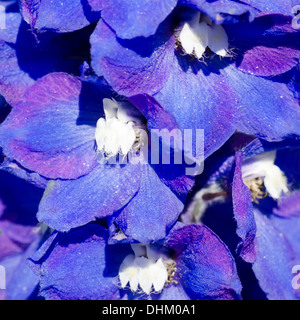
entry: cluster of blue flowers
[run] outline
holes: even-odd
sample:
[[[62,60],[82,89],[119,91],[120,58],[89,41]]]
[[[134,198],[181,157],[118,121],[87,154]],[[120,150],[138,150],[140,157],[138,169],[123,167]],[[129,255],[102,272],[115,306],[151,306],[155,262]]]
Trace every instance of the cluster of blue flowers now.
[[[0,1],[0,299],[97,300],[221,300],[261,299],[292,300],[300,298],[300,227],[300,0],[47,0]]]

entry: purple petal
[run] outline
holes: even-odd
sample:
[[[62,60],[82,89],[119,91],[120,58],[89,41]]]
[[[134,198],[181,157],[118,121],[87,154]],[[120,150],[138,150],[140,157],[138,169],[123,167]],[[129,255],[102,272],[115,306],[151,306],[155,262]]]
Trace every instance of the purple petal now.
[[[300,33],[296,30],[292,28],[291,23],[292,18],[287,16],[270,14],[272,15],[262,15],[254,20],[252,23],[241,23],[237,25],[229,25],[224,27],[229,37],[231,46],[237,49],[237,57],[234,62],[238,69],[246,73],[267,77],[285,73],[297,65],[300,57]]]
[[[154,98],[148,95],[144,94],[139,94],[141,95],[136,95],[129,98],[128,100],[138,108],[147,120],[147,128],[150,132],[153,129],[157,129],[161,130],[163,129],[167,129],[171,131],[178,128],[178,125],[174,116],[166,111]]]
[[[53,228],[60,231],[67,231],[75,227],[81,226],[97,218],[101,218],[112,214],[127,204],[137,191],[140,183],[140,173],[136,165],[128,164],[123,168],[106,165],[102,166],[99,165],[87,175],[75,180],[64,181],[58,180],[49,182],[49,183],[39,207],[39,211],[37,216],[39,220],[44,222]]]
[[[28,169],[49,178],[76,178],[90,172],[97,164],[94,146],[94,134],[96,122],[101,115],[101,93],[91,87],[83,85],[79,79],[63,73],[54,73],[46,76],[37,81],[26,93],[23,99],[12,111],[6,120],[1,126],[1,142],[5,155],[15,160]]]
[[[178,273],[181,278],[181,282],[185,290],[192,300],[205,299],[238,299],[241,291],[241,285],[238,277],[234,260],[228,249],[214,233],[208,227],[197,225],[189,225],[175,231],[170,234],[166,243],[167,246],[175,250],[176,254],[176,267]]]
[[[279,200],[277,208],[274,208],[273,213],[281,217],[288,218],[294,216],[296,216],[300,214],[300,192],[298,191],[299,192],[295,192],[290,195],[284,197]]]
[[[0,237],[0,261],[5,258],[13,255],[22,253],[23,251],[21,247],[16,243],[7,235],[3,232],[2,231],[2,223],[0,223],[1,232]]]
[[[226,23],[227,24],[232,23],[236,23],[241,20],[245,20],[252,21],[257,13],[257,10],[250,6],[246,4],[242,3],[238,3],[234,1],[214,0],[213,1],[199,0],[180,0],[179,3],[192,8],[199,10],[209,16],[218,24]]]
[[[232,189],[232,193],[234,214],[237,224],[237,235],[240,237],[241,241],[239,245],[240,255],[246,262],[254,263],[256,256],[255,242],[256,225],[253,213],[253,207],[251,198],[251,194],[249,188],[243,183],[241,170],[242,162],[242,153],[237,151],[236,158],[236,164],[234,174]]]

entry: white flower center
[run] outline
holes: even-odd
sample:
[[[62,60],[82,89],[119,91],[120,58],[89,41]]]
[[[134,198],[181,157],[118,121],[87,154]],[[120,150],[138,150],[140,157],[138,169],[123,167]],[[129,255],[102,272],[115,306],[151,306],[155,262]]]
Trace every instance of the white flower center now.
[[[119,277],[121,285],[121,288],[125,288],[129,282],[130,291],[135,292],[140,288],[145,293],[149,295],[153,290],[158,293],[162,291],[166,283],[170,282],[170,274],[174,276],[175,269],[170,270],[170,265],[174,266],[175,264],[173,260],[167,258],[153,249],[149,245],[131,244],[134,254],[126,256],[119,269]]]
[[[119,154],[126,156],[133,148],[136,152],[142,143],[141,132],[145,126],[143,122],[142,116],[138,110],[133,107],[130,103],[122,101],[117,101],[105,98],[103,101],[103,105],[105,116],[105,118],[100,118],[97,122],[95,137],[98,151],[102,153],[106,159],[117,156]]]
[[[272,198],[276,200],[280,198],[283,193],[288,193],[289,189],[288,190],[287,179],[283,172],[274,163],[276,156],[276,151],[271,151],[250,158],[244,161],[242,168],[242,175],[244,183],[253,191],[258,190],[259,193],[259,186],[263,183],[267,192]]]
[[[209,17],[199,12],[197,12],[193,18],[189,21],[185,22],[180,32],[178,39],[185,53],[191,55],[195,55],[199,59],[202,57],[207,47],[212,51],[218,55],[222,57],[226,57],[229,48],[228,37],[224,28],[220,25],[215,24]]]

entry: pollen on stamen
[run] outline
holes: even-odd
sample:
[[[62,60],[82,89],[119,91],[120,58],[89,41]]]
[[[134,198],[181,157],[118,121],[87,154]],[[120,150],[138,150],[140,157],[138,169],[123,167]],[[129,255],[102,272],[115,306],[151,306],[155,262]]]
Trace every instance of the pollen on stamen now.
[[[263,178],[259,177],[256,177],[256,178],[246,181],[245,184],[249,189],[251,194],[252,200],[254,203],[258,204],[258,200],[265,198],[269,195],[268,194],[265,187],[263,182]]]
[[[268,196],[272,197],[274,200],[278,200],[282,195],[288,193],[289,191],[287,180],[287,178],[277,165],[274,164],[276,156],[276,151],[270,151],[252,157],[244,161],[242,167],[242,176],[244,184],[248,187],[251,192],[253,202],[257,203],[258,200]]]
[[[130,104],[123,101],[118,102],[114,100],[105,98],[103,101],[103,106],[105,117],[100,118],[97,122],[95,134],[96,150],[99,155],[100,162],[109,160],[118,156],[119,155],[122,162],[130,151],[138,152],[143,144],[145,137],[144,133],[146,128],[145,120],[136,108]]]
[[[173,284],[177,285],[179,283],[174,278],[177,271],[176,264],[176,262],[172,260],[170,261],[165,262],[165,265],[167,269],[168,274],[168,278],[166,282],[165,283],[165,287],[166,287],[171,284]]]

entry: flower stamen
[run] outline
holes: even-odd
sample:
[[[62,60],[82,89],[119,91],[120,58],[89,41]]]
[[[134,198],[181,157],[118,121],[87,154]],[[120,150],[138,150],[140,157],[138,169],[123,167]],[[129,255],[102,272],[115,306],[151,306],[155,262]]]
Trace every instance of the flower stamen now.
[[[105,160],[116,157],[119,153],[124,158],[130,151],[139,152],[144,143],[146,132],[146,126],[143,117],[138,110],[134,108],[131,104],[123,101],[117,101],[105,98],[103,101],[103,107],[105,115],[105,118],[100,118],[97,122],[95,134],[95,138],[97,146],[97,151],[103,156]]]
[[[121,288],[126,288],[128,284],[131,291],[134,292],[139,292],[140,290],[148,295],[152,293],[159,293],[162,291],[166,284],[177,283],[173,279],[176,272],[175,263],[173,260],[167,259],[164,256],[148,245],[132,244],[131,246],[135,254],[133,254],[126,256],[119,269],[119,277],[121,285]]]
[[[223,27],[213,22],[207,15],[198,12],[188,21],[184,22],[176,41],[175,48],[181,47],[185,53],[200,60],[204,55],[207,50],[210,50],[219,56],[224,57],[228,56],[229,50],[229,46],[228,37]]]

